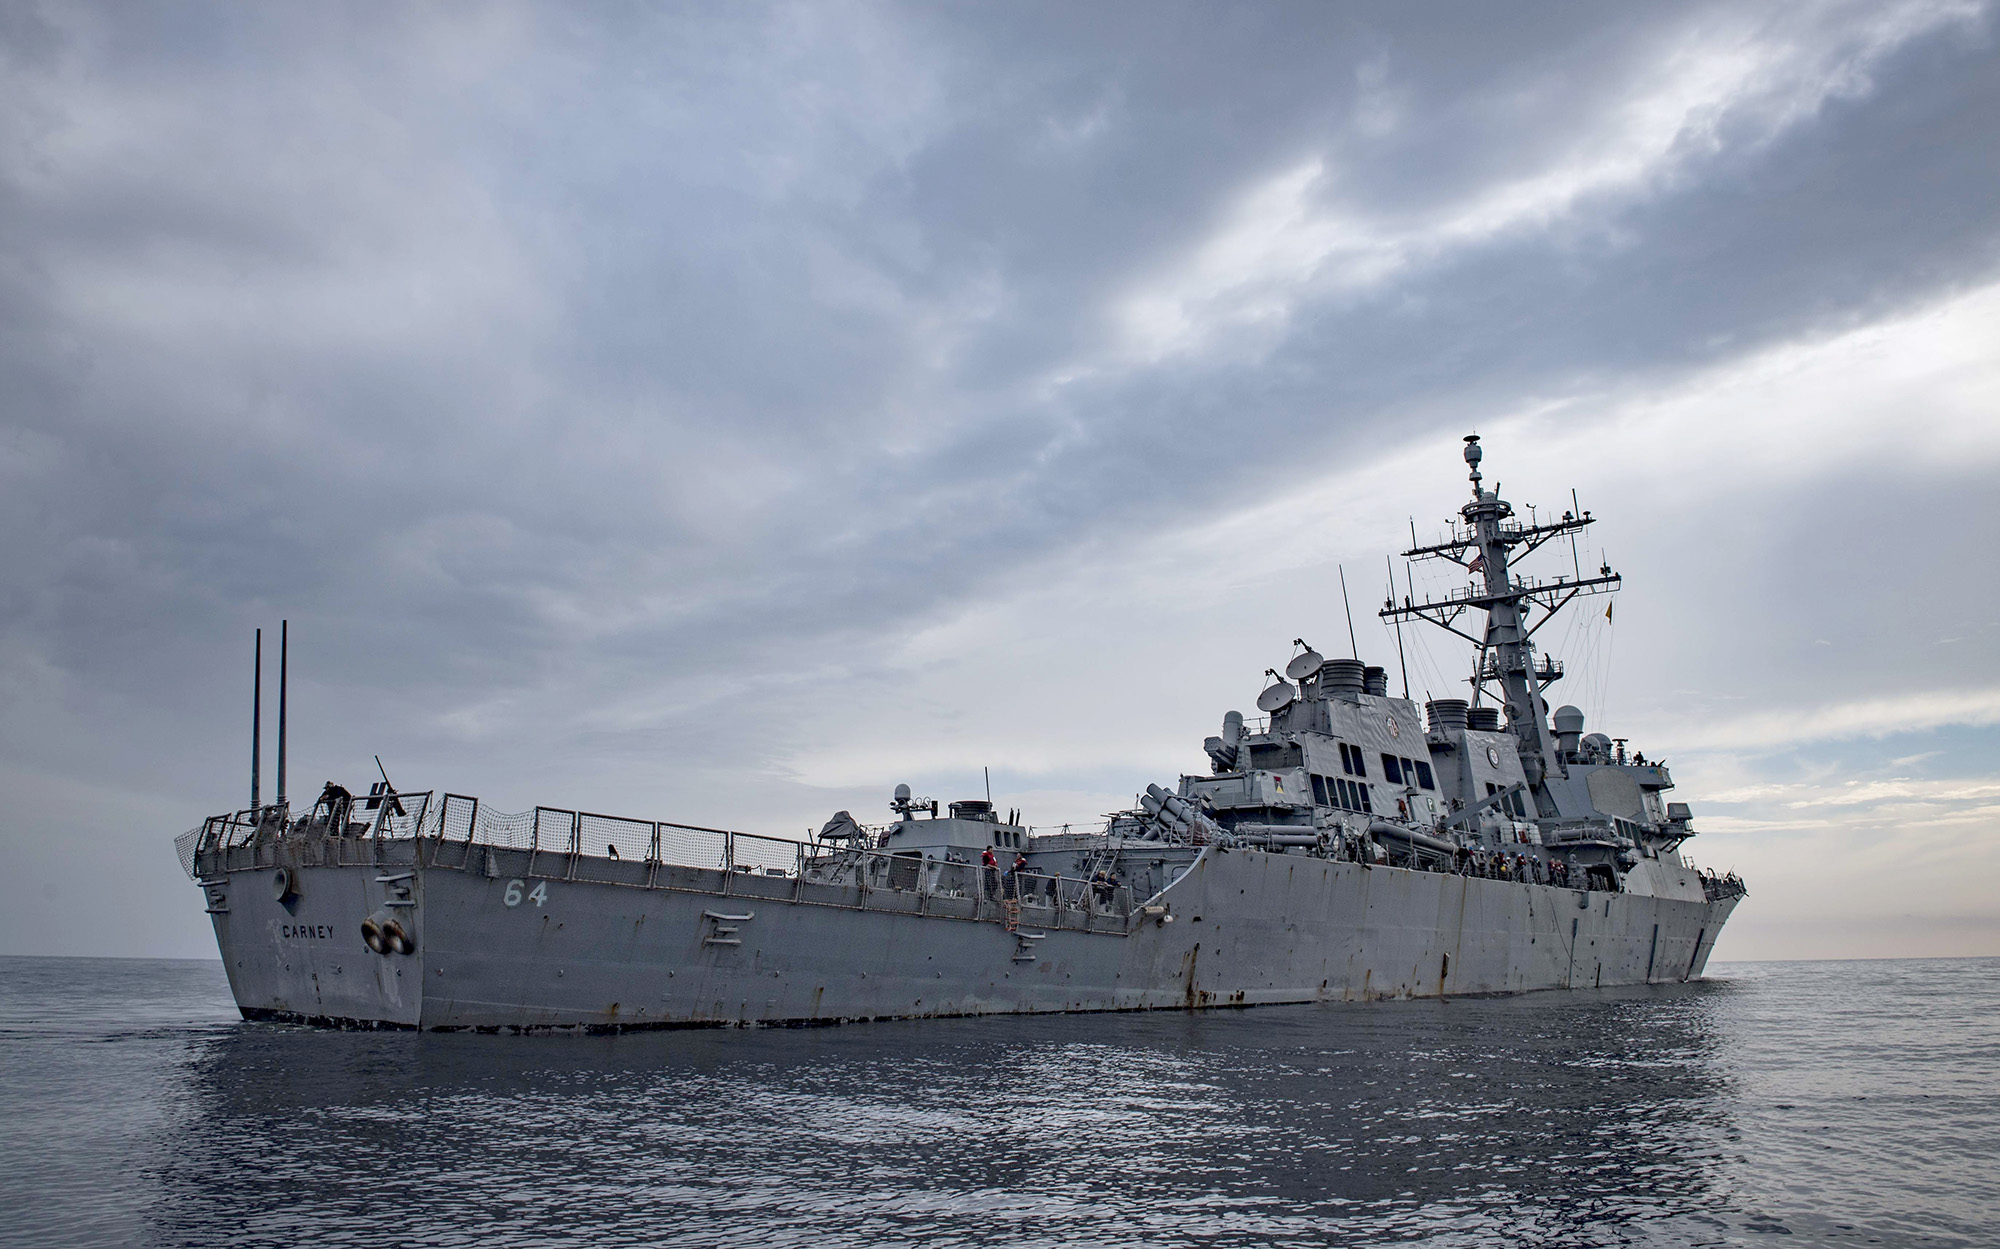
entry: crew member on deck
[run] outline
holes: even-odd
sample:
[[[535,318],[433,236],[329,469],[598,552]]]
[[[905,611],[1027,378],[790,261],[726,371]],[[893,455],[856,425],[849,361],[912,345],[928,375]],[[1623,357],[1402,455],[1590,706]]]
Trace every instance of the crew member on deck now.
[[[1010,901],[1019,901],[1022,895],[1022,875],[1028,863],[1024,855],[1017,854],[1017,858],[1007,871],[1004,881],[1005,897]]]

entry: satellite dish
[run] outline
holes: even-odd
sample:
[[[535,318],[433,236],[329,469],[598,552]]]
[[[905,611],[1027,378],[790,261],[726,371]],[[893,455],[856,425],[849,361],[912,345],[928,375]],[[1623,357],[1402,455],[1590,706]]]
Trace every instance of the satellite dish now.
[[[1293,686],[1286,682],[1280,681],[1268,687],[1258,696],[1257,705],[1260,710],[1268,714],[1276,712],[1290,705],[1296,699],[1296,692]]]
[[[1286,677],[1293,681],[1302,681],[1316,674],[1324,663],[1324,658],[1316,651],[1309,648],[1289,662],[1285,671]]]

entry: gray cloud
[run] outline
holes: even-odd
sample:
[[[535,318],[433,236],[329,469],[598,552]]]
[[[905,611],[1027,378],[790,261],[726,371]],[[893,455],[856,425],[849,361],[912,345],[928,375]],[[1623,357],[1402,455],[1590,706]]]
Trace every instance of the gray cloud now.
[[[1041,569],[1218,517],[1442,431],[1548,402],[1640,394],[1782,345],[1896,317],[1994,281],[2000,180],[1990,12],[1950,5],[1508,11],[1482,23],[1395,6],[845,6],[243,10],[169,5],[13,7],[0,27],[0,760],[26,799],[0,835],[25,844],[70,817],[94,829],[74,863],[146,850],[201,811],[239,798],[246,630],[289,615],[299,632],[297,753],[312,780],[383,751],[456,787],[596,784],[638,794],[652,777],[774,776],[762,813],[812,809],[822,796],[787,771],[816,708],[896,684],[900,647]],[[1824,535],[1801,525],[1768,540],[1790,593],[1861,640],[1918,623],[1828,594]],[[1914,527],[1947,533],[1981,490],[1974,474],[1892,483],[1908,525],[1855,533],[1853,551],[1887,561]],[[1942,652],[1857,677],[1866,689],[1965,674]],[[1767,674],[1774,695],[1823,679],[1803,660]],[[1809,516],[1814,482],[1774,481],[1770,498]],[[1083,621],[1068,645],[1109,645]]]

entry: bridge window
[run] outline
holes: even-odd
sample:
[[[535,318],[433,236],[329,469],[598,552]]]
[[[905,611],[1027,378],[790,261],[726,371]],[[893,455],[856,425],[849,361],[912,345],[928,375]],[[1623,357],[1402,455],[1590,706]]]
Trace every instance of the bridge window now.
[[[1304,763],[1302,747],[1295,743],[1254,745],[1250,747],[1250,769],[1255,770],[1275,771],[1301,767]]]
[[[1372,803],[1367,786],[1344,778],[1326,778],[1324,782],[1326,792],[1332,800],[1331,804],[1347,810],[1372,814]]]
[[[1517,817],[1527,819],[1525,804],[1519,791],[1513,791],[1504,796],[1498,805]],[[1486,782],[1486,791],[1489,798],[1500,792],[1500,787],[1490,782]]]
[[[1319,805],[1331,805],[1329,800],[1324,777],[1317,774],[1311,774],[1310,779],[1315,802]]]
[[[1361,749],[1343,742],[1339,744],[1343,768],[1346,774],[1366,778],[1365,755]]]
[[[1435,786],[1431,767],[1428,763],[1421,761],[1416,761],[1414,765],[1418,783],[1424,790],[1435,790]]]
[[[1393,784],[1400,784],[1402,780],[1398,757],[1389,754],[1385,752],[1381,756],[1385,778]]]

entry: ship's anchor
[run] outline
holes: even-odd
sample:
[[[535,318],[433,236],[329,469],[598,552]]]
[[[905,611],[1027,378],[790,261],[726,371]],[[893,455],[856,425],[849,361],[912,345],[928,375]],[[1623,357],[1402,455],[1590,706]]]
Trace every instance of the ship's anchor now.
[[[385,956],[389,954],[409,955],[415,951],[415,941],[409,927],[391,915],[390,908],[414,908],[416,904],[412,891],[413,871],[375,876],[375,882],[385,886],[386,897],[379,908],[362,921],[361,932],[364,943],[372,951]]]

